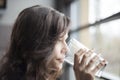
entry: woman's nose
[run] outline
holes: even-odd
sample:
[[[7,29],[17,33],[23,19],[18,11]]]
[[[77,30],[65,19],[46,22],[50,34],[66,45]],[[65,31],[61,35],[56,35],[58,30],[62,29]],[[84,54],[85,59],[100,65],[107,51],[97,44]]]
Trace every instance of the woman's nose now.
[[[62,53],[66,54],[69,49],[67,44],[65,43],[62,50]]]

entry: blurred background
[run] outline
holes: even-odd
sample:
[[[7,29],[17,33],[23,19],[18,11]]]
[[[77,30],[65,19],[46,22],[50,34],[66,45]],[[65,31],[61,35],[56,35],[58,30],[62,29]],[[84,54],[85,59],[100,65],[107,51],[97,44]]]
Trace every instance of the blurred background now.
[[[120,0],[0,0],[0,58],[7,50],[7,48],[9,44],[10,35],[11,33],[12,27],[18,15],[21,11],[22,10],[27,7],[39,4],[52,7],[62,12],[71,18],[72,22],[70,37],[74,37],[86,46],[91,49],[94,48],[97,53],[101,53],[106,60],[107,58],[108,62],[109,62],[102,75],[100,78],[96,77],[96,80],[120,80]],[[72,66],[66,63],[65,62],[64,73],[61,77],[60,80],[75,80],[74,75],[74,73],[72,69]]]

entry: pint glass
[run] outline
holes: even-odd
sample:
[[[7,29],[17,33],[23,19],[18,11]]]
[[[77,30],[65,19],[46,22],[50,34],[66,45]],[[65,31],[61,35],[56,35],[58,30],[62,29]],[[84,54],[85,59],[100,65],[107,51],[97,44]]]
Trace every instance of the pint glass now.
[[[86,48],[84,49],[89,50],[88,48],[78,41],[76,39],[72,38],[72,40],[71,38],[68,44],[68,46],[69,50],[65,59],[66,62],[73,66],[74,64],[74,53],[76,53],[79,49],[83,48],[82,49]],[[106,63],[101,69],[96,72],[95,76],[100,77],[101,77],[102,72],[105,67],[106,66],[108,62],[106,62]],[[98,55],[99,61],[103,61],[105,59],[103,57],[99,56]],[[93,57],[98,54],[94,52],[93,52],[91,56],[92,57]]]

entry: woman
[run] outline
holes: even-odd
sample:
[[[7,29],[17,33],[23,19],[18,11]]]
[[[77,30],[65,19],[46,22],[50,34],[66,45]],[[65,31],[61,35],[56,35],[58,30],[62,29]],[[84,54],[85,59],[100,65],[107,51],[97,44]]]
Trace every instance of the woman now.
[[[2,59],[1,61],[0,72],[0,80],[56,80],[61,73],[61,71],[66,53],[68,49],[67,47],[66,40],[68,36],[68,34],[70,23],[70,19],[63,14],[51,8],[50,8],[37,5],[25,9],[20,13],[13,27],[13,31],[12,32],[10,45],[8,51]],[[80,51],[75,54],[75,62],[74,69],[76,77],[76,80],[93,80],[94,78],[94,74],[100,67],[104,65],[104,62],[102,62],[97,66],[93,72],[89,69],[93,64],[95,61],[95,59],[90,60],[90,62],[87,66],[84,64],[88,59],[89,55],[93,52],[91,51],[88,52],[83,49],[80,50]],[[79,61],[80,56],[83,56],[81,61]],[[86,52],[87,54],[87,55],[85,54]]]

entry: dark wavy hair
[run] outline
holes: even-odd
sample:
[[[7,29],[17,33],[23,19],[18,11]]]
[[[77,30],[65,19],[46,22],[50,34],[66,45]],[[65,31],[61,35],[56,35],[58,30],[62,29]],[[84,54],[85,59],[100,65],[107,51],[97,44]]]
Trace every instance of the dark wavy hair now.
[[[25,9],[19,14],[13,27],[9,49],[8,50],[4,57],[2,59],[0,65],[0,80],[46,80],[46,77],[48,73],[47,70],[46,64],[49,58],[48,58],[52,53],[54,47],[58,39],[60,38],[62,33],[66,33],[66,32],[69,28],[70,23],[70,19],[63,14],[53,9],[48,7],[44,7],[39,5],[37,5]],[[48,75],[52,75],[54,74],[56,75],[52,77],[56,78],[58,73],[59,72],[54,72]]]

